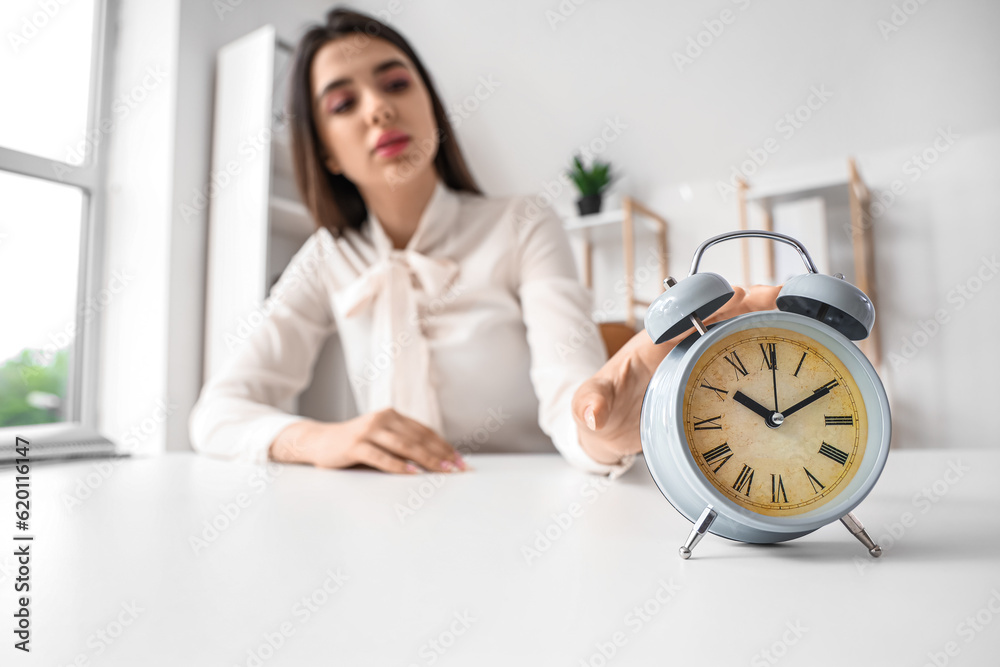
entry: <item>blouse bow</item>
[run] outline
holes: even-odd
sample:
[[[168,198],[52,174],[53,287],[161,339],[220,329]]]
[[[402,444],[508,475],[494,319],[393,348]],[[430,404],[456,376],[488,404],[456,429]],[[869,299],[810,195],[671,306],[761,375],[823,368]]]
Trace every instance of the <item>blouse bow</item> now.
[[[404,250],[392,249],[387,255],[364,270],[358,278],[344,289],[340,299],[344,314],[348,318],[373,308],[371,355],[362,378],[356,378],[355,385],[367,390],[368,409],[372,411],[390,407],[440,433],[442,432],[441,414],[430,371],[430,349],[425,336],[420,301],[428,302],[440,297],[458,272],[458,265],[450,259],[429,257],[411,249]]]

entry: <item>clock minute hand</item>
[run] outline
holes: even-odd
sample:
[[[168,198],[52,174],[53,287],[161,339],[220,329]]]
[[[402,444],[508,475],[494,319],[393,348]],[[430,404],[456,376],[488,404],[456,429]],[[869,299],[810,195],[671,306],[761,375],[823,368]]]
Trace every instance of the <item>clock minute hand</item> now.
[[[744,394],[740,391],[738,391],[733,395],[733,399],[746,407],[763,418],[767,421],[770,421],[774,412],[766,408]]]
[[[836,382],[834,381],[814,390],[813,394],[783,411],[782,414],[786,419],[791,414],[805,407],[830,393],[834,386],[836,386]]]
[[[774,396],[774,411],[775,413],[779,412],[776,378],[776,352],[774,347],[771,348],[770,362],[772,373]]]

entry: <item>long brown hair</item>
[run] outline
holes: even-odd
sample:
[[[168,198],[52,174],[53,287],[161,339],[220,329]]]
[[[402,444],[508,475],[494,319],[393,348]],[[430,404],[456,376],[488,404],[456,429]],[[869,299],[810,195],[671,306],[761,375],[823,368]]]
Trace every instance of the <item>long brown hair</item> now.
[[[296,48],[289,98],[294,174],[299,193],[318,227],[325,227],[336,237],[346,228],[359,229],[368,215],[366,204],[356,186],[342,174],[333,174],[327,169],[323,160],[324,150],[315,126],[311,87],[311,67],[315,55],[320,48],[334,39],[355,33],[381,39],[394,45],[407,56],[414,65],[429,93],[437,126],[439,145],[434,161],[434,166],[443,183],[451,190],[482,194],[467,167],[441,101],[430,77],[416,53],[402,36],[390,27],[370,16],[347,9],[336,7],[327,13],[325,24],[315,24],[303,35]]]

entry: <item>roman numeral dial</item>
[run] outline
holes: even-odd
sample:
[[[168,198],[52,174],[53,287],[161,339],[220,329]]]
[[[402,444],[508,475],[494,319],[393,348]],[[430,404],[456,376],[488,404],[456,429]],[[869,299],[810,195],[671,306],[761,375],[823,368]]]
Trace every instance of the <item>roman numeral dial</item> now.
[[[690,368],[685,382],[681,413],[683,436],[691,455],[690,459],[704,478],[725,499],[747,509],[770,516],[791,516],[816,510],[840,494],[855,475],[864,457],[868,434],[867,413],[858,387],[842,360],[817,340],[798,332],[769,325],[732,333],[709,345]]]
[[[722,430],[722,426],[719,422],[722,416],[711,417],[713,418],[699,419],[695,416],[693,428],[695,431],[702,430]]]
[[[782,502],[787,504],[788,501],[781,475],[771,474],[771,503],[777,503]]]
[[[732,452],[727,443],[722,444],[710,450],[703,455],[705,462],[710,466],[714,466],[712,473],[718,473],[722,466],[732,458]]]
[[[737,494],[742,493],[748,497],[750,496],[750,490],[753,483],[754,469],[744,464],[735,482],[732,487],[737,493]]]
[[[842,465],[846,464],[849,457],[848,453],[839,449],[836,447],[823,442],[819,449],[819,454],[820,454]]]
[[[737,381],[741,377],[745,377],[748,375],[748,371],[742,361],[739,357],[736,351],[733,351],[724,357],[725,361],[731,366],[735,372]]]
[[[853,415],[825,415],[825,426],[854,426],[854,420]]]
[[[727,396],[728,391],[722,388],[716,387],[706,383],[704,383],[699,386],[704,389],[707,389],[715,393],[717,397],[721,400],[725,400]]]

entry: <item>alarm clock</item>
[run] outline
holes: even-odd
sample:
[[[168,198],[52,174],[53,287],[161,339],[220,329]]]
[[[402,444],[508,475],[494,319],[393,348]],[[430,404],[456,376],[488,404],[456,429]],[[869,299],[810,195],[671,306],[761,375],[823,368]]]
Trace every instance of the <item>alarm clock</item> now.
[[[886,464],[891,434],[890,411],[886,393],[875,369],[853,341],[868,337],[876,315],[870,298],[840,276],[820,274],[804,245],[790,236],[758,229],[724,233],[704,241],[696,250],[688,277],[679,282],[667,277],[664,291],[650,306],[644,318],[645,330],[657,345],[694,327],[695,331],[674,347],[658,366],[646,389],[641,409],[640,436],[646,465],[663,496],[694,525],[679,554],[687,559],[706,532],[746,543],[774,543],[798,538],[839,519],[875,558],[882,553],[852,511],[869,494]],[[785,282],[776,299],[777,310],[747,313],[708,326],[702,322],[732,298],[734,290],[722,275],[697,271],[705,250],[722,241],[750,237],[768,239],[795,247],[808,271]]]

